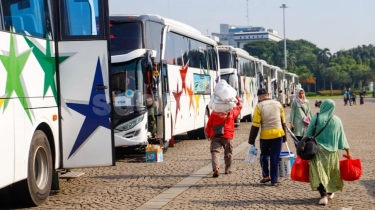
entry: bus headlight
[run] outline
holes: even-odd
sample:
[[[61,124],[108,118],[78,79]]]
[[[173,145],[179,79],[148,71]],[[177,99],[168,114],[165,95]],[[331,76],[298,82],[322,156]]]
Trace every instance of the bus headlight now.
[[[142,115],[138,117],[127,122],[121,124],[115,128],[114,132],[116,133],[128,130],[134,127],[139,123],[143,121],[144,117],[144,114],[142,114]]]

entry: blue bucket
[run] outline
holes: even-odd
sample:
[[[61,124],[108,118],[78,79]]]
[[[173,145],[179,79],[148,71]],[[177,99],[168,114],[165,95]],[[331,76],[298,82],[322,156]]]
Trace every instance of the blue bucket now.
[[[284,151],[280,153],[279,160],[279,176],[281,177],[285,177],[290,175],[291,169],[294,162],[294,153],[292,152]]]

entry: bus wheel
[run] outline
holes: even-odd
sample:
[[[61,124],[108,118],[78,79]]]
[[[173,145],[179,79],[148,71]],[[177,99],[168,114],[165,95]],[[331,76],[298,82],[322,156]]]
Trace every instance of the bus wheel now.
[[[193,131],[188,131],[187,133],[187,137],[190,139],[198,139],[198,133],[197,135],[198,131],[196,130],[191,130]]]
[[[23,196],[29,204],[34,205],[40,205],[45,202],[50,193],[52,182],[52,158],[50,146],[47,137],[43,131],[38,130],[34,133],[30,147],[28,163],[28,169],[27,180],[25,180],[23,189],[27,189]]]

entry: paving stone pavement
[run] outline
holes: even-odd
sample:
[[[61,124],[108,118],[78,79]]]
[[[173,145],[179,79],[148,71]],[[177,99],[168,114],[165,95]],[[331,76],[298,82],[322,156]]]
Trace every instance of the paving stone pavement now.
[[[282,185],[278,187],[272,187],[267,184],[260,184],[261,172],[258,162],[250,164],[243,161],[247,150],[245,148],[234,157],[233,174],[225,175],[222,170],[218,178],[212,178],[212,172],[201,179],[162,207],[163,210],[176,209],[325,209],[341,209],[341,207],[350,207],[354,209],[375,209],[375,170],[374,157],[375,145],[373,124],[375,117],[375,99],[366,97],[364,105],[344,106],[342,99],[335,99],[336,105],[335,114],[342,119],[345,132],[349,141],[353,156],[361,158],[363,170],[362,179],[352,182],[345,182],[344,191],[336,193],[335,197],[326,207],[318,206],[319,193],[311,191],[309,184],[291,181],[288,177],[280,179]],[[118,155],[116,166],[95,168],[75,169],[86,173],[83,177],[66,181],[61,179],[60,184],[61,190],[56,194],[51,193],[48,201],[43,205],[32,209],[135,209],[178,183],[182,180],[210,163],[209,143],[205,140],[181,140],[176,143],[174,148],[169,148],[168,152],[164,154],[164,162],[158,163],[145,163],[145,154]],[[242,123],[235,133],[234,148],[247,141],[250,127],[250,123]],[[289,145],[291,150],[296,151],[289,136]],[[316,113],[319,109],[312,107],[312,112]],[[290,109],[286,107],[287,119]],[[11,209],[11,205],[4,205]],[[259,149],[259,141],[256,145]],[[287,151],[284,145],[283,151]],[[0,209],[2,203],[0,198]],[[313,106],[314,102],[310,101]]]

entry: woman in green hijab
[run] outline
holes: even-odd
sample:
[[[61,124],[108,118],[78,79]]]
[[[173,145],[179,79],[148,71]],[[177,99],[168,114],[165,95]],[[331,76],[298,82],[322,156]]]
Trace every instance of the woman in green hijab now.
[[[322,132],[316,137],[318,144],[318,151],[315,157],[310,162],[310,183],[312,190],[319,191],[321,198],[318,204],[325,205],[328,203],[328,198],[332,199],[334,196],[334,192],[339,190],[342,191],[344,185],[342,179],[340,178],[339,157],[338,150],[345,150],[349,159],[351,155],[348,142],[345,135],[342,122],[339,117],[333,115],[335,108],[335,104],[333,100],[327,99],[321,105],[319,114],[312,116],[311,122],[306,131],[306,136],[313,136],[315,123],[317,119],[316,134],[328,123]]]

